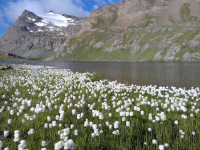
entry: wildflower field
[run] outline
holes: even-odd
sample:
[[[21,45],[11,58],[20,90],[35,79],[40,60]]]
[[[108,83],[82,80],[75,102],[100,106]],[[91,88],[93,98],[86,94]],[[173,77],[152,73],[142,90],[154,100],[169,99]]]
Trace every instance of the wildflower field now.
[[[200,106],[199,99],[200,92],[199,88],[184,89],[184,88],[148,86],[142,86],[121,84],[116,81],[101,80],[97,74],[85,73],[74,73],[67,69],[62,69],[47,67],[24,65],[13,65],[14,70],[4,71],[0,71],[0,150],[54,150],[78,149],[81,150],[98,150],[102,149],[107,150],[152,150],[156,149],[163,150],[197,150],[200,146],[200,114],[199,110]]]

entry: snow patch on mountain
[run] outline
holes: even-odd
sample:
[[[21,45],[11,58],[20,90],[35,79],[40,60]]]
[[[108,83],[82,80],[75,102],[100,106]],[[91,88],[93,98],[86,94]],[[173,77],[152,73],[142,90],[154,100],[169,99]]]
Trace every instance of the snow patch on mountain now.
[[[72,18],[67,18],[60,14],[56,14],[52,12],[50,12],[46,14],[37,15],[39,16],[44,19],[40,21],[42,22],[40,22],[34,23],[38,26],[46,26],[51,22],[53,25],[61,27],[67,27],[69,25],[75,25],[75,20],[71,19]]]

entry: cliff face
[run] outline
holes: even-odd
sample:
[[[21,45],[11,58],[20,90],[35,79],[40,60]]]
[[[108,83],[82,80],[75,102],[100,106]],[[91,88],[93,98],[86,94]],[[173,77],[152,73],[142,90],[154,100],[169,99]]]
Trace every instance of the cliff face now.
[[[92,12],[87,18],[79,18],[72,16],[62,15],[72,20],[76,20],[72,24],[66,27],[57,27],[50,23],[47,27],[43,26],[39,26],[42,22],[42,18],[30,12],[25,11],[19,18],[14,25],[12,25],[0,39],[0,52],[11,52],[23,57],[37,58],[46,57],[44,60],[77,61],[200,61],[200,0],[124,0],[117,4],[107,5]],[[27,16],[31,21],[27,22]]]

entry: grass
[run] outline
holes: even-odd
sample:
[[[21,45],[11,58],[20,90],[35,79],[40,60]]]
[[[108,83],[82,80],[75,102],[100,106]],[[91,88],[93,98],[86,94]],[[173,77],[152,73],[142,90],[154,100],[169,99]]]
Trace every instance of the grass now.
[[[191,15],[191,11],[189,7],[190,7],[190,4],[189,3],[185,3],[181,6],[180,11],[180,16],[183,22],[198,22],[199,20],[197,16],[193,16]]]
[[[168,18],[170,22],[174,25],[175,22],[174,21],[171,15],[169,15]]]
[[[150,149],[158,149],[159,145],[165,145],[166,142],[169,146],[165,149],[198,149],[200,145],[199,131],[200,121],[200,115],[198,111],[200,106],[199,99],[199,88],[193,88],[186,90],[181,88],[177,89],[173,87],[140,86],[121,84],[114,81],[101,80],[97,74],[83,73],[74,73],[69,70],[56,69],[47,67],[19,66],[14,66],[14,71],[0,71],[0,77],[1,81],[0,86],[0,131],[9,131],[9,136],[1,141],[3,142],[3,148],[8,147],[11,149],[17,149],[19,142],[13,142],[15,129],[20,131],[20,140],[26,140],[26,149],[42,149],[41,142],[45,140],[48,145],[44,146],[48,149],[54,149],[54,144],[64,140],[60,138],[60,130],[62,134],[62,129],[69,128],[70,132],[66,137],[73,140],[76,149]],[[97,125],[98,132],[102,131],[104,132],[92,137],[93,130],[92,123]],[[57,126],[50,128],[44,128],[45,123],[49,124],[56,120]],[[119,128],[113,128],[115,121],[119,121]],[[100,119],[96,112],[103,113],[104,119]],[[35,130],[32,135],[27,135],[30,128]],[[77,114],[85,113],[82,118],[77,119]],[[89,126],[84,126],[87,119],[91,122]],[[8,107],[16,113],[11,116]],[[30,107],[26,103],[29,99],[32,103]],[[117,130],[120,132],[118,136],[112,132]],[[107,126],[107,121],[112,125],[112,129]],[[76,114],[72,115],[72,109],[76,109]],[[47,116],[51,116],[51,122],[47,121]],[[62,119],[60,120],[55,119],[58,114]],[[130,126],[125,125],[127,120],[130,121]],[[12,124],[7,123],[8,119],[12,119]],[[133,112],[133,116],[129,116],[127,112]],[[187,120],[181,117],[183,114],[187,116]],[[153,120],[149,119],[149,114],[152,114]],[[158,144],[151,143],[154,138]],[[72,133],[77,129],[78,135]],[[43,110],[36,113],[39,107]],[[29,121],[26,116],[34,119]],[[124,116],[126,121],[121,121]],[[173,123],[178,119],[178,124]],[[22,123],[22,119],[25,119],[25,123]],[[22,109],[21,105],[24,105],[24,109]],[[123,116],[123,111],[127,115]],[[156,121],[156,116],[160,119]],[[70,127],[73,123],[74,128]],[[34,111],[30,111],[32,107]],[[143,110],[145,114],[141,114]],[[152,131],[148,131],[150,127]],[[195,131],[195,135],[191,134]],[[20,112],[17,117],[17,112]],[[111,117],[108,116],[111,112]],[[160,115],[162,113],[165,115]]]
[[[105,24],[104,20],[100,18],[97,18],[97,23],[93,24],[93,29],[100,28],[104,26]]]
[[[110,24],[113,25],[115,21],[116,21],[118,16],[117,17],[117,12],[114,17],[111,19]]]

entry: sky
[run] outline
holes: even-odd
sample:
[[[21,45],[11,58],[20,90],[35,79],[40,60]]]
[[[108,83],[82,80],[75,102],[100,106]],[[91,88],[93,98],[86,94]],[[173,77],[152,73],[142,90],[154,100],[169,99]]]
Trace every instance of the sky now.
[[[0,0],[0,36],[2,36],[7,29],[14,23],[24,10],[28,10],[36,14],[45,14],[49,12],[50,10],[56,12],[54,13],[59,13],[63,14],[72,15],[79,17],[86,17],[92,12],[96,9],[108,4],[116,4],[123,0]]]

